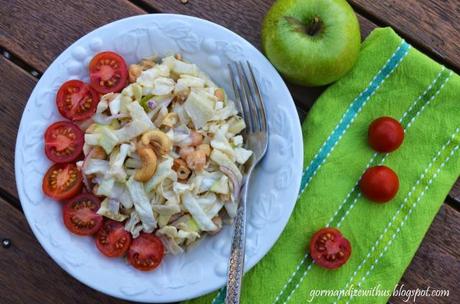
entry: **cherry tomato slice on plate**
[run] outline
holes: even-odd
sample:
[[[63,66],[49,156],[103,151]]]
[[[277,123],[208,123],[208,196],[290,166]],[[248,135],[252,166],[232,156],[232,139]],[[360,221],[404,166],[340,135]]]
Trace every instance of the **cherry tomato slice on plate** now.
[[[97,54],[94,56],[89,65],[90,81],[91,86],[97,91],[104,94],[112,92],[120,92],[127,84],[128,71],[127,66],[123,58],[114,52],[106,51]]]
[[[60,121],[55,123],[54,123],[48,127],[45,133],[45,153],[50,160],[56,163],[63,163],[75,161],[81,154],[84,142],[84,134],[78,126],[70,122],[64,121]]]
[[[103,254],[108,257],[119,257],[124,255],[128,250],[132,242],[132,238],[130,233],[124,229],[124,225],[119,222],[111,220],[106,220],[103,224],[97,233],[96,238],[96,245],[99,250]]]
[[[73,163],[67,163],[63,164],[55,164],[49,168],[45,175],[43,179],[42,188],[44,193],[48,196],[54,199],[59,200],[63,200],[68,199],[74,196],[79,193],[82,187],[82,176],[77,166]]]
[[[399,187],[399,180],[397,174],[391,169],[385,166],[377,166],[367,169],[363,175],[359,183],[360,188],[363,195],[370,200],[381,203],[387,202],[393,198],[398,191]]]
[[[128,252],[128,260],[130,264],[139,270],[143,271],[147,271],[152,270],[159,266],[163,258],[164,254],[164,247],[162,242],[159,238],[152,234],[141,233],[139,237],[133,240]]]
[[[390,117],[380,117],[372,122],[369,127],[368,132],[368,141],[371,147],[375,150],[379,152],[390,152],[394,151],[399,148],[403,141],[404,137],[404,130],[400,123],[396,120]]]
[[[63,117],[75,121],[79,121],[84,120],[92,116],[95,112],[100,98],[98,94],[87,84],[79,80],[71,80],[64,83],[57,92],[56,102],[58,110]]]
[[[334,228],[322,228],[314,234],[310,242],[310,255],[317,265],[329,269],[335,269],[340,267],[347,262],[351,254],[351,243],[342,235],[340,231]]]
[[[101,228],[103,221],[103,217],[96,213],[100,207],[100,202],[98,198],[92,194],[88,193],[82,193],[66,203],[63,209],[63,215],[64,223],[68,230],[75,234],[83,236],[92,235],[96,233]]]

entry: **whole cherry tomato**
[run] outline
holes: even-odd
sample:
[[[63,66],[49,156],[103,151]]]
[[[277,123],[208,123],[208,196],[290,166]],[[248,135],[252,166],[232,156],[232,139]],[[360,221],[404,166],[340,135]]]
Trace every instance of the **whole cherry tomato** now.
[[[375,150],[379,152],[391,152],[399,148],[403,141],[404,137],[404,130],[400,123],[396,120],[390,117],[380,117],[372,122],[369,127],[368,132],[368,140],[371,147]]]
[[[399,180],[397,174],[391,169],[385,166],[377,166],[367,169],[363,175],[359,183],[360,188],[363,195],[370,200],[382,203],[387,202],[393,198],[396,194],[399,188]]]

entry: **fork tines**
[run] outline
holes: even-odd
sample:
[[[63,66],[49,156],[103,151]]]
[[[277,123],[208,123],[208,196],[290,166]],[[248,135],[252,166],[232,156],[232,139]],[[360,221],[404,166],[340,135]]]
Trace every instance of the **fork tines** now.
[[[243,118],[247,126],[246,133],[266,132],[267,128],[265,108],[257,81],[256,81],[253,69],[248,61],[247,60],[245,65],[241,62],[234,62],[228,65],[229,69],[236,101]]]

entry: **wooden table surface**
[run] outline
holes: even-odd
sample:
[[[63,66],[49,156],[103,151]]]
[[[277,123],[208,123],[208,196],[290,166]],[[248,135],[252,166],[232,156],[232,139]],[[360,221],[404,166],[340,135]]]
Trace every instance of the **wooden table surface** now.
[[[0,247],[0,303],[51,303],[127,303],[92,290],[69,276],[50,259],[33,236],[22,212],[16,189],[14,173],[14,148],[20,119],[29,95],[42,74],[54,59],[73,42],[90,31],[109,22],[134,15],[165,12],[192,15],[216,22],[243,36],[260,49],[260,26],[262,19],[274,0],[190,0],[185,4],[178,0],[86,0],[82,1],[48,0],[0,0],[0,9],[0,131],[0,240],[11,240],[11,246]],[[411,44],[458,73],[460,69],[460,0],[349,0],[359,16],[363,38],[376,26],[391,26]],[[401,280],[405,289],[430,287],[450,290],[450,298],[421,298],[417,303],[460,303],[459,279],[460,267],[460,183],[457,182],[441,208],[416,255]],[[302,120],[316,98],[325,88],[308,89],[289,85],[299,111],[299,115]],[[404,303],[402,298],[391,298],[390,303]]]

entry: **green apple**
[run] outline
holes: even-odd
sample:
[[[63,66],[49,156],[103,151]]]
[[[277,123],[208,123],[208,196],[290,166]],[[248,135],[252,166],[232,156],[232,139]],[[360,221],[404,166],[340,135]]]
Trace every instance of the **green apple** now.
[[[353,10],[345,0],[277,0],[269,11],[264,20],[262,28],[262,47],[267,57],[283,76],[289,81],[297,84],[309,86],[318,86],[332,83],[346,74],[352,67],[356,61],[359,53],[361,40],[358,20]]]

